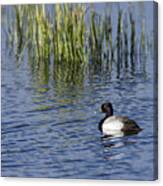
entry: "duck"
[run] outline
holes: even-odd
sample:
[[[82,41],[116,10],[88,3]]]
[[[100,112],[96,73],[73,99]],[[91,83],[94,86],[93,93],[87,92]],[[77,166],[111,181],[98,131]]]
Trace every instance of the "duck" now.
[[[112,103],[109,102],[101,104],[101,109],[104,114],[105,112],[105,116],[99,123],[99,127],[98,127],[102,134],[103,133],[105,136],[110,135],[115,135],[119,133],[128,135],[126,134],[136,134],[142,130],[134,120],[130,119],[126,116],[114,116],[113,113],[113,108]]]

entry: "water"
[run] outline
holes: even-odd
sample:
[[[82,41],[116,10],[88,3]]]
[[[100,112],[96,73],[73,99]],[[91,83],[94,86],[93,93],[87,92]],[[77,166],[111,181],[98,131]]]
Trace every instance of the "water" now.
[[[5,44],[2,47],[2,176],[25,177],[73,178],[96,179],[129,179],[150,180],[154,179],[154,129],[153,123],[154,119],[153,110],[153,60],[150,55],[145,59],[148,64],[145,72],[140,70],[135,72],[133,77],[130,73],[125,77],[117,78],[113,75],[111,78],[109,72],[93,72],[87,73],[81,83],[73,84],[63,80],[57,81],[50,69],[47,76],[39,75],[32,72],[26,56],[22,60],[19,65],[15,63],[13,54],[7,52]],[[98,129],[98,122],[104,117],[100,110],[100,105],[106,101],[112,101],[115,115],[125,115],[135,120],[143,130],[139,134],[114,138],[104,138]],[[3,42],[5,38],[2,37]]]

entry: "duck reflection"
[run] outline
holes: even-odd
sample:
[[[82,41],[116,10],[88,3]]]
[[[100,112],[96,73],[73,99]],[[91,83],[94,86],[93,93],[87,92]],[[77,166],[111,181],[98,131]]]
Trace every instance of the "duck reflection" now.
[[[109,139],[121,137],[127,136],[134,135],[138,134],[140,131],[121,131],[113,130],[111,131],[110,131],[108,135],[105,135],[101,138],[104,139]]]
[[[126,154],[123,149],[123,152],[121,149],[129,145],[133,145],[137,142],[127,136],[137,135],[139,132],[132,131],[128,132],[119,131],[119,132],[112,131],[109,135],[105,135],[101,137],[101,141],[103,146],[104,159],[109,160],[119,160],[126,156]]]

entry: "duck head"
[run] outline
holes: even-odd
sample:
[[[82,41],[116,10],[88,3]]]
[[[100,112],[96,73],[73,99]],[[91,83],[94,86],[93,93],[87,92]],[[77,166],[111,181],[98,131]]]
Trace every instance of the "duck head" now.
[[[102,104],[101,107],[102,112],[106,114],[107,117],[109,117],[113,115],[113,108],[111,103],[109,102]]]

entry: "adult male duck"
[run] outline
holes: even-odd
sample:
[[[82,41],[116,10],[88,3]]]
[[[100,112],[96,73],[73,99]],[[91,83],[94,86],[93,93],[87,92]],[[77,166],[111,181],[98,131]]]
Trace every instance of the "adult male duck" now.
[[[113,135],[119,132],[122,132],[127,134],[132,133],[133,134],[140,132],[142,130],[137,124],[134,120],[132,120],[125,116],[114,116],[113,113],[113,109],[112,104],[108,102],[101,105],[101,108],[102,112],[106,114],[104,118],[99,122],[99,130],[105,135]]]

